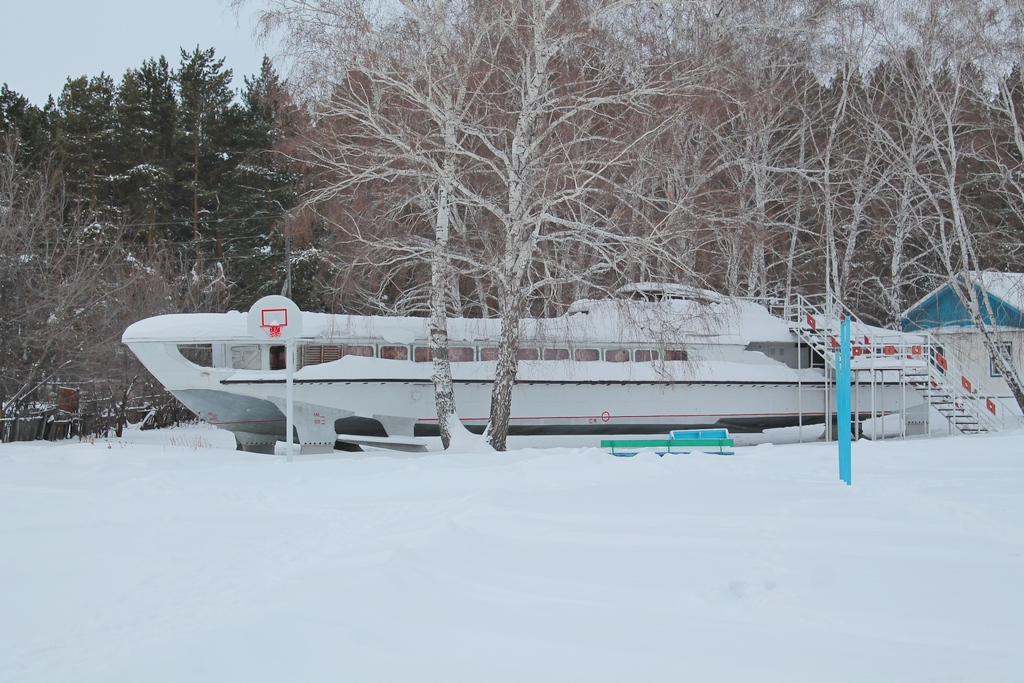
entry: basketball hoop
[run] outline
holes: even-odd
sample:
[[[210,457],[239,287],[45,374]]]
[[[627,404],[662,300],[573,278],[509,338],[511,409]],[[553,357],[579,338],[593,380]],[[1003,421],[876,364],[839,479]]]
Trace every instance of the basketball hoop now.
[[[260,328],[266,331],[270,338],[276,339],[281,337],[283,328],[288,326],[288,310],[281,308],[268,308],[260,311]]]

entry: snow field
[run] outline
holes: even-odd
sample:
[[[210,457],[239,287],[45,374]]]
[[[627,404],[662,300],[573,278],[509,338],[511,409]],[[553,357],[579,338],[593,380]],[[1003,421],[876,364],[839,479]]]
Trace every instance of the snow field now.
[[[506,453],[344,454],[286,459],[233,451],[230,434],[214,429],[132,432],[122,440],[0,445],[0,681],[31,681],[987,681],[1024,681],[1024,434],[853,444],[853,487],[838,482],[834,444],[737,447],[737,456],[688,455],[615,458],[595,448],[522,449]]]

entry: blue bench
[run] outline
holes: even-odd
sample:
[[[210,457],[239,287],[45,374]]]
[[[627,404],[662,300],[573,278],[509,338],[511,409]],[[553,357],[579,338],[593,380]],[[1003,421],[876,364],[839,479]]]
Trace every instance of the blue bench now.
[[[652,450],[661,456],[673,453],[687,453],[697,451],[720,455],[732,455],[735,451],[725,450],[734,446],[734,440],[729,437],[728,430],[723,428],[714,429],[680,430],[670,431],[668,439],[645,439],[601,440],[601,447],[610,449],[612,455],[620,457],[631,457],[643,450]]]

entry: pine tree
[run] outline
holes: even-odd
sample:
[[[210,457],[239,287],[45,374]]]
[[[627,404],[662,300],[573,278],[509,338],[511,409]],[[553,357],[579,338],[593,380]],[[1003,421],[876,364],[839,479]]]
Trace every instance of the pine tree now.
[[[241,157],[240,162],[229,172],[224,189],[233,215],[228,231],[232,238],[227,249],[239,287],[236,297],[237,304],[244,309],[262,295],[281,292],[286,278],[284,227],[286,214],[295,202],[296,170],[278,149],[284,139],[296,134],[301,121],[299,111],[290,98],[284,84],[268,58],[264,58],[260,74],[245,78],[246,87],[242,94],[242,121],[235,131],[232,145]],[[293,268],[302,272],[294,273],[292,285],[316,280],[307,269],[319,266],[306,257],[293,261]],[[298,299],[316,308],[317,304],[304,287],[297,287]]]
[[[0,88],[0,130],[6,131],[19,126],[25,114],[25,110],[28,105],[28,100],[23,96],[10,89],[5,82]]]
[[[54,131],[55,105],[52,96],[42,109],[30,103],[25,97],[10,89],[5,82],[0,88],[0,136],[12,136],[18,140],[18,153],[20,162],[30,167],[40,168],[52,152]]]
[[[112,77],[102,73],[97,77],[89,78],[85,76],[68,80],[57,102],[57,146],[64,168],[69,210],[90,220],[116,218],[120,211],[113,203],[114,168],[116,164],[116,142],[117,132],[114,102],[116,90]]]
[[[181,139],[177,179],[186,196],[180,197],[179,212],[190,220],[192,237],[196,246],[196,270],[197,276],[203,272],[203,242],[213,238],[213,255],[223,263],[223,244],[218,221],[225,214],[219,195],[228,170],[239,161],[230,146],[234,128],[239,124],[241,111],[230,88],[232,70],[224,68],[224,58],[216,59],[213,47],[203,51],[198,47],[192,52],[181,51],[181,66],[174,76],[179,96],[179,124]]]
[[[134,221],[146,225],[141,232],[152,249],[158,235],[157,224],[165,224],[173,219],[172,207],[175,196],[175,146],[177,138],[178,108],[173,79],[166,59],[162,56],[157,60],[148,60],[138,69],[129,70],[125,75],[118,90],[116,104],[117,142],[120,164],[118,179],[118,203]]]

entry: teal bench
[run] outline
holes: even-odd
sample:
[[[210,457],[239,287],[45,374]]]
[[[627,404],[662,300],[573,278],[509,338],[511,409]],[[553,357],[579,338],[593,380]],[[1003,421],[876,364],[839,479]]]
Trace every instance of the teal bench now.
[[[687,453],[698,451],[721,455],[732,455],[735,451],[725,450],[734,446],[734,440],[729,438],[728,429],[714,429],[688,430],[673,430],[667,439],[645,439],[601,440],[601,447],[610,449],[612,455],[620,457],[631,457],[643,450],[652,450],[661,456],[674,453]]]

